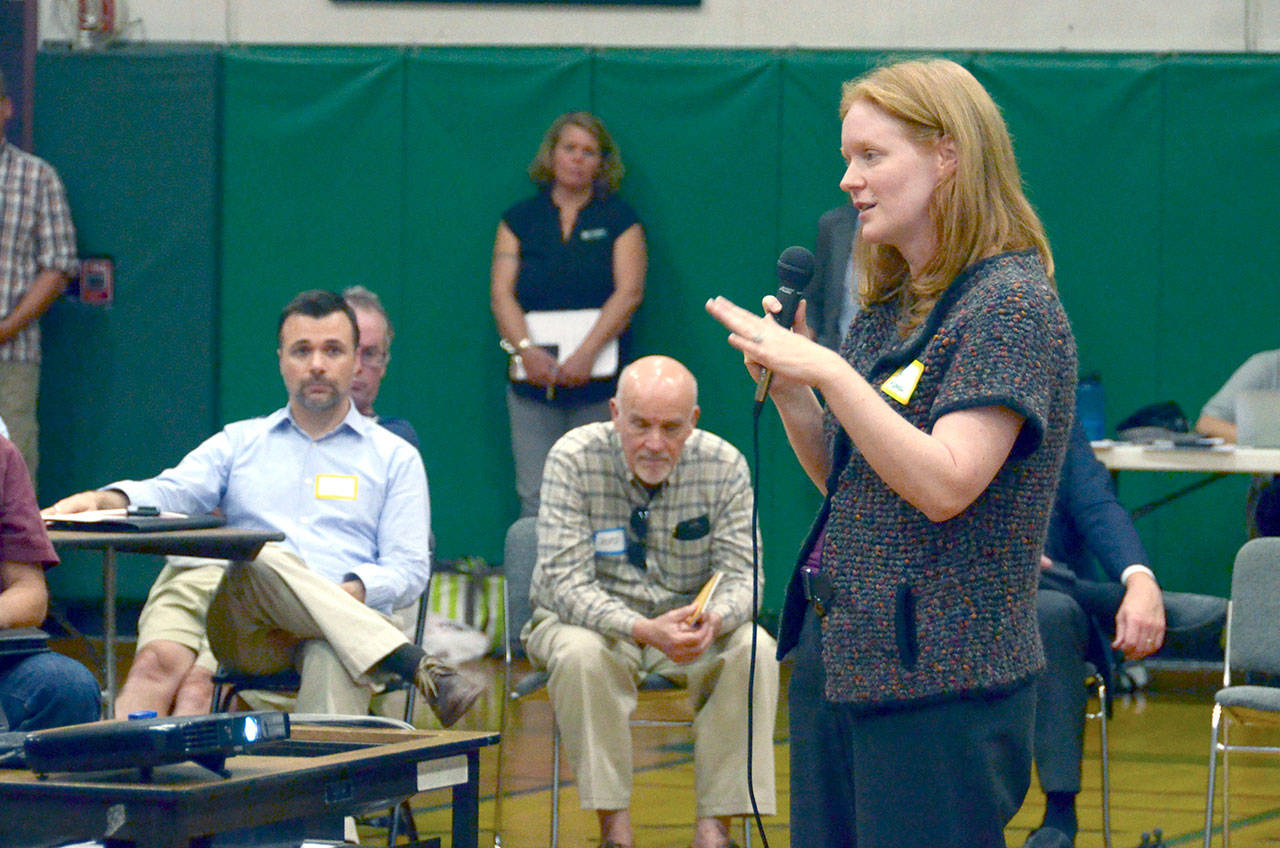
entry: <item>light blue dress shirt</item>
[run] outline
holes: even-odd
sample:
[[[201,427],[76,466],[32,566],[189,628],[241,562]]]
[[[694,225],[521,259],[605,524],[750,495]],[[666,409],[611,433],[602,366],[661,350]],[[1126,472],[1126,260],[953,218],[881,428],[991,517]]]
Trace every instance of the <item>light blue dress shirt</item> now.
[[[292,420],[287,407],[268,416],[231,423],[187,455],[178,465],[147,481],[118,481],[105,488],[121,490],[133,504],[152,505],[166,511],[201,515],[221,507],[229,526],[284,532],[286,548],[300,557],[311,569],[337,583],[356,576],[365,585],[365,604],[388,614],[415,601],[424,589],[430,572],[428,483],[420,456],[407,442],[360,414],[352,404],[338,428],[314,440]]]

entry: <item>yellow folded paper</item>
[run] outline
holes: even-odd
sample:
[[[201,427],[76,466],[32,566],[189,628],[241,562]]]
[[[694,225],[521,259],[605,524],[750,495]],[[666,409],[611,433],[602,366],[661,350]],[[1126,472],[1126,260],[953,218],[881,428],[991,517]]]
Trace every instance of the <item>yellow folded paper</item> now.
[[[717,587],[723,576],[722,572],[715,571],[694,600],[694,610],[686,620],[687,624],[693,625],[701,618]]]

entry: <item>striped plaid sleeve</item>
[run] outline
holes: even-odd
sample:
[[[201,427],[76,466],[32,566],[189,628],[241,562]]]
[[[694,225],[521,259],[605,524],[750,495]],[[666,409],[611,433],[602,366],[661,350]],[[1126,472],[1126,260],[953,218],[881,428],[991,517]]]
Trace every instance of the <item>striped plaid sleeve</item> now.
[[[75,231],[63,184],[52,167],[45,166],[40,169],[40,176],[36,187],[38,252],[37,261],[40,270],[57,270],[73,277],[78,271]]]
[[[752,618],[752,565],[751,520],[752,492],[746,460],[739,451],[727,442],[722,441],[717,464],[722,472],[714,499],[718,509],[717,518],[711,523],[715,531],[712,549],[712,567],[725,575],[710,608],[722,617],[722,628],[726,633]],[[759,578],[761,593],[763,589],[763,571]]]

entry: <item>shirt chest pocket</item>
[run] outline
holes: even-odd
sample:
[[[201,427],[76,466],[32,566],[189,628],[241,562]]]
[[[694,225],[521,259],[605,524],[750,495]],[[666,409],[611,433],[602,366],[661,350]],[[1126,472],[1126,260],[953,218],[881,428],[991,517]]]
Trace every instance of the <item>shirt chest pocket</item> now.
[[[667,560],[673,566],[665,576],[672,590],[681,593],[696,593],[705,581],[708,567],[712,565],[712,546],[713,538],[708,515],[702,515],[679,522],[669,534],[665,534],[661,542],[669,556]]]

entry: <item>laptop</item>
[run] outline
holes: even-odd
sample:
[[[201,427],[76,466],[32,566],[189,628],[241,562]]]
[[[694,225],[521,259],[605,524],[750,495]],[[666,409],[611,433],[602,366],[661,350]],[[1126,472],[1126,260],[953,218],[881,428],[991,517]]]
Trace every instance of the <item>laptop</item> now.
[[[154,532],[203,529],[225,526],[226,520],[222,515],[187,515],[175,513],[141,514],[123,509],[108,509],[54,516],[45,518],[45,527],[50,530],[67,530],[97,532]]]
[[[0,629],[0,658],[28,655],[48,650],[49,634],[38,628],[32,627]]]
[[[1260,448],[1280,448],[1280,391],[1270,390],[1251,390],[1242,392],[1237,396],[1235,408],[1237,431],[1237,441],[1240,446]]]

